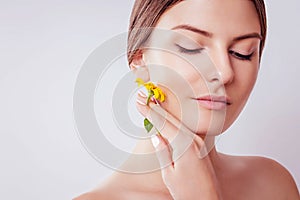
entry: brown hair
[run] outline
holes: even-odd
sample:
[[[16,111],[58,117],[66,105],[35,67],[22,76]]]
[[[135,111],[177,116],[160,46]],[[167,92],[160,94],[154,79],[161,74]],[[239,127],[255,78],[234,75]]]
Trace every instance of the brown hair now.
[[[127,56],[129,65],[131,64],[137,52],[143,45],[148,39],[151,34],[151,27],[155,27],[158,21],[164,12],[165,12],[169,9],[184,0],[136,0],[134,4],[130,19],[130,23],[129,28],[128,35]],[[261,60],[261,57],[265,42],[267,30],[267,25],[266,12],[264,0],[250,0],[254,3],[260,22],[262,39],[260,45],[260,53],[259,57]]]

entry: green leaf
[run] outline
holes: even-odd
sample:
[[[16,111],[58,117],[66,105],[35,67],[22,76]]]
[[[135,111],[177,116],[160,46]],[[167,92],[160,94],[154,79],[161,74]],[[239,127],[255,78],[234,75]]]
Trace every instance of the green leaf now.
[[[144,120],[144,126],[148,133],[150,132],[153,127],[153,125],[146,117]]]
[[[154,95],[153,91],[150,91],[148,94],[147,100],[146,104],[149,105],[150,98]]]

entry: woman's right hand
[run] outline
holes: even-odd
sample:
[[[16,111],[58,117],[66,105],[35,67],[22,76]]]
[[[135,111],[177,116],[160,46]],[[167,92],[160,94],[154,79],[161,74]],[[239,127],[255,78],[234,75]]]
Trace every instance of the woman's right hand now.
[[[162,178],[172,197],[176,200],[189,200],[202,199],[209,200],[222,199],[217,178],[206,148],[205,143],[201,137],[193,133],[169,113],[160,106],[151,101],[148,107],[146,104],[146,95],[139,93],[137,101],[137,107],[141,114],[150,120],[154,127],[158,128],[160,133],[153,137],[153,144],[156,149],[157,157],[161,167]],[[168,141],[173,139],[171,143]]]

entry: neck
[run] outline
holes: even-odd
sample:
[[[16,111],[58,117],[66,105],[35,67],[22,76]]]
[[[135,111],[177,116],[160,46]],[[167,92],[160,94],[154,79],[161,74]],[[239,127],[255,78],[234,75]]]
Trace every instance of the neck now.
[[[168,191],[162,180],[161,171],[159,168],[155,168],[159,170],[157,170],[147,173],[143,173],[133,174],[135,175],[130,177],[134,179],[134,182],[138,181],[140,183],[146,183],[142,185],[141,186],[141,190],[144,190],[156,192],[168,193]],[[221,161],[219,153],[217,152],[214,144],[215,142],[215,137],[213,136],[208,136],[204,139],[207,149],[207,155],[210,159],[213,166],[215,170],[218,170],[218,166],[222,166],[220,163]],[[155,152],[155,150],[152,144],[150,139],[146,140],[142,140],[138,142],[132,153],[136,155],[137,154],[147,154]],[[132,156],[120,167],[122,168],[126,168],[126,167],[135,165],[140,164],[140,160],[138,163],[134,156]],[[157,159],[156,161],[152,161],[158,163]]]

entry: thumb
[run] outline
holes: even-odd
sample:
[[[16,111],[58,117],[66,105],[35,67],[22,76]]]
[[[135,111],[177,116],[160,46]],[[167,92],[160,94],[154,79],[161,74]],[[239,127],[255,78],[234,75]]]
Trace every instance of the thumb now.
[[[156,155],[160,164],[161,169],[162,168],[169,167],[173,168],[174,166],[174,164],[172,158],[172,147],[169,143],[167,139],[162,136],[162,135],[158,133],[152,136],[151,139],[153,145],[156,150]]]

